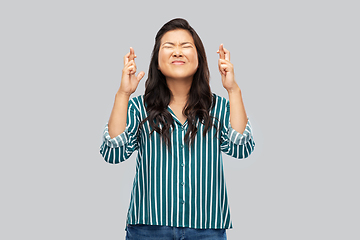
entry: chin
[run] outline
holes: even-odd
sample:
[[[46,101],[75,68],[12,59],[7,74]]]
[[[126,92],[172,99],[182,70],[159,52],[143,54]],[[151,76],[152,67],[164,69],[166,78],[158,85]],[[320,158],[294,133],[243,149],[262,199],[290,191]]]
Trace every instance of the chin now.
[[[187,79],[191,77],[192,79],[193,75],[173,75],[168,77],[171,77],[169,78],[176,79]]]
[[[175,73],[169,75],[171,76],[168,77],[182,79],[188,78],[192,77],[191,78],[194,76],[195,72],[193,73],[186,73],[186,74],[183,72],[179,73]]]

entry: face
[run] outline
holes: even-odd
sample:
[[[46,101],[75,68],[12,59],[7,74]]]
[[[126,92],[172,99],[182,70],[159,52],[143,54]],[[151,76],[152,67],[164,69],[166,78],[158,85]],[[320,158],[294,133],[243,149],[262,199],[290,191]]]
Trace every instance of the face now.
[[[189,31],[182,29],[179,29],[166,32],[161,39],[158,61],[159,69],[164,75],[168,80],[168,78],[175,79],[181,79],[192,78],[197,70],[198,66],[198,62],[197,51],[195,46],[194,41]]]

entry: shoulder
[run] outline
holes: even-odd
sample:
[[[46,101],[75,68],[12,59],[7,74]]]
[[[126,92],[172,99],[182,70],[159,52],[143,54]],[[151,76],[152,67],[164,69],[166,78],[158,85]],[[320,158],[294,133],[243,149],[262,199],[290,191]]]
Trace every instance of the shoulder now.
[[[220,108],[218,107],[222,108],[227,107],[225,106],[229,105],[229,100],[221,96],[214,93],[212,93],[213,97],[213,100],[215,100],[215,104],[214,107],[216,108]]]
[[[144,104],[143,95],[139,95],[134,97],[133,97],[129,99],[128,107],[133,109],[139,112],[140,112],[142,111],[140,110],[144,108],[142,107]]]

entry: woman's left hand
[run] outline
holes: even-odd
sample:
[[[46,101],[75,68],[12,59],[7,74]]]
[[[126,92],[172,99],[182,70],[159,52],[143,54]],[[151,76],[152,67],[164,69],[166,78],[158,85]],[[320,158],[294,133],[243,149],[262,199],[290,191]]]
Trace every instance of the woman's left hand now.
[[[233,65],[230,61],[230,52],[222,46],[224,45],[222,44],[221,44],[217,53],[219,53],[219,58],[218,65],[219,69],[222,79],[222,83],[225,89],[229,92],[239,88],[235,80],[234,73],[234,69]]]

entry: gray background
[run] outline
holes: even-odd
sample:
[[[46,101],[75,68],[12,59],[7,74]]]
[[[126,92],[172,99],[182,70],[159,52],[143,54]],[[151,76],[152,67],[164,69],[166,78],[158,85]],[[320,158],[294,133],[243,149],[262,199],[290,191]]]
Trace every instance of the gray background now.
[[[213,92],[228,98],[218,73],[216,52],[221,42],[230,50],[237,81],[242,90],[246,110],[252,122],[256,144],[255,152],[247,159],[239,161],[223,154],[232,217],[234,229],[227,231],[228,239],[360,239],[359,220],[359,106],[358,88],[360,55],[359,6],[355,1],[212,1],[145,1],[3,1],[0,5],[1,42],[0,46],[1,82],[1,180],[0,239],[122,239],[125,234],[124,228],[134,174],[136,151],[128,161],[113,166],[104,162],[99,153],[103,128],[110,115],[115,94],[119,86],[124,55],[133,47],[137,55],[138,71],[147,71],[155,35],[164,23],[175,17],[185,17],[196,30],[204,42],[211,71],[211,86]],[[133,96],[143,94],[146,75]]]

